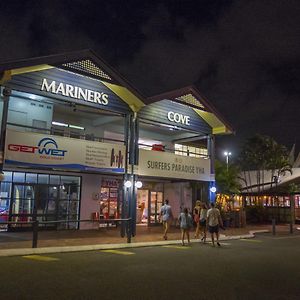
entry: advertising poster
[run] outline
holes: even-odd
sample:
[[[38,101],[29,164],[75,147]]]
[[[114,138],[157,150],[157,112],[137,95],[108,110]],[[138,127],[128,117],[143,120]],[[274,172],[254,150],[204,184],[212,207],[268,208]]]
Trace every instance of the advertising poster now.
[[[11,130],[7,130],[5,152],[5,164],[14,165],[21,165],[31,167],[42,167],[68,169],[105,172],[124,173],[125,169],[125,145],[89,141],[43,134],[27,132],[22,132]]]

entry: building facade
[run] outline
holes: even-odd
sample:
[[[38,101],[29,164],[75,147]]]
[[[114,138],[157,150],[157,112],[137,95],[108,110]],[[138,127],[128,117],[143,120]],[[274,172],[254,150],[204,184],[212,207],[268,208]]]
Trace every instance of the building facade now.
[[[2,175],[0,195],[0,221],[10,221],[19,223],[1,227],[7,230],[30,229],[32,220],[39,220],[41,225],[46,228],[91,228],[97,225],[90,222],[77,223],[76,220],[89,220],[93,218],[132,218],[132,233],[135,233],[136,224],[152,225],[159,222],[158,217],[163,200],[168,197],[176,215],[184,207],[192,208],[195,199],[209,200],[209,187],[214,183],[214,134],[231,134],[231,129],[205,99],[202,98],[195,87],[189,87],[146,99],[101,59],[89,50],[6,63],[0,65],[1,79],[1,166]]]

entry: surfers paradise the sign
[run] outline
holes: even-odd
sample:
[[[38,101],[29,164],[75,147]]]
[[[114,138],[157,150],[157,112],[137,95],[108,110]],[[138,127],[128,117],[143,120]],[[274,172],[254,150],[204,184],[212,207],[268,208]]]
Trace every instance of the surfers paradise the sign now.
[[[211,181],[210,166],[210,160],[208,159],[176,155],[172,153],[152,151],[150,150],[144,150],[140,149],[139,156],[139,163],[136,174],[145,176],[158,177],[176,178],[196,180]]]
[[[5,164],[26,166],[31,167],[40,167],[68,169],[91,171],[98,171],[119,173],[123,173],[125,164],[125,146],[117,144],[87,141],[63,137],[60,137],[35,133],[21,132],[11,130],[7,130],[5,156]]]

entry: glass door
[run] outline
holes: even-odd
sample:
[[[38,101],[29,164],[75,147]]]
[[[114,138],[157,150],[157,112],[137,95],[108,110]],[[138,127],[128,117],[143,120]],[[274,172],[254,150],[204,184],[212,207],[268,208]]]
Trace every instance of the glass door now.
[[[150,194],[149,209],[150,215],[149,213],[148,224],[150,225],[159,223],[159,219],[160,211],[162,206],[163,200],[163,193],[161,192],[157,192],[151,191]]]
[[[137,224],[146,224],[148,223],[148,219],[149,201],[148,202],[149,196],[149,190],[147,189],[138,189],[137,194],[137,205],[136,220]]]
[[[58,189],[59,193],[58,197],[57,216],[57,220],[66,220],[67,222],[59,224],[60,229],[78,229],[78,222],[69,222],[74,220],[75,221],[79,219],[80,192],[78,184],[63,183],[65,184],[59,186]]]
[[[26,222],[23,224],[11,224],[7,227],[10,229],[19,228],[30,228],[33,226],[30,224],[25,224],[33,220],[34,209],[35,193],[34,185],[28,184],[13,184],[12,191],[11,203],[10,208],[10,221],[21,222]]]

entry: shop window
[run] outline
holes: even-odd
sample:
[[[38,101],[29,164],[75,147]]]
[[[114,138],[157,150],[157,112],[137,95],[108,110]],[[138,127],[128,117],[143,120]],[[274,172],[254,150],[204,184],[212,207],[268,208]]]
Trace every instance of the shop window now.
[[[26,183],[37,183],[37,174],[27,173],[26,176]]]
[[[3,181],[13,182],[12,181],[12,174],[14,173],[10,172],[4,171],[4,180]]]
[[[79,177],[71,176],[61,176],[61,183],[63,184],[72,183],[70,184],[75,184],[79,185],[79,181],[80,181]]]
[[[55,184],[59,185],[60,183],[60,176],[58,175],[50,175],[50,184]]]
[[[15,182],[24,183],[25,181],[25,173],[15,172],[14,171],[13,178],[13,182]]]
[[[49,182],[49,175],[47,174],[38,174],[38,183],[41,184],[48,184]]]
[[[175,144],[175,154],[179,155],[195,157],[205,157],[209,154],[208,153],[207,149],[183,145],[179,144]]]

